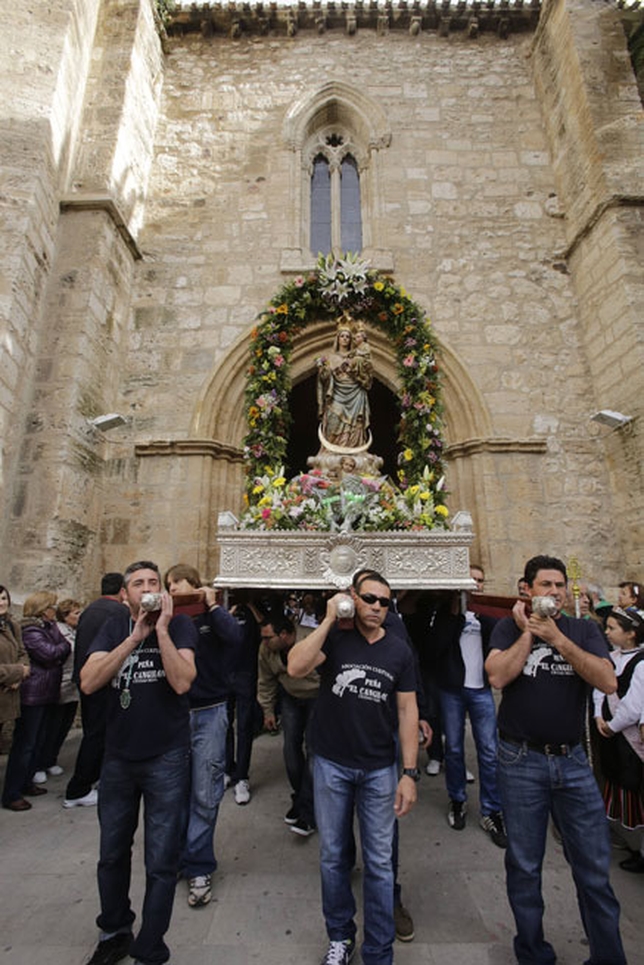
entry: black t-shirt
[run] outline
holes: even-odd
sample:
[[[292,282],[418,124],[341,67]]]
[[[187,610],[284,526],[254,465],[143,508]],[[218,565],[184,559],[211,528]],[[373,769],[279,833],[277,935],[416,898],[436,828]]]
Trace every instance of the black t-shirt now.
[[[144,760],[159,756],[178,747],[189,746],[190,738],[188,694],[178,695],[167,682],[156,635],[154,631],[131,654],[108,686],[106,748],[109,753],[127,760]],[[113,617],[103,626],[89,648],[89,653],[111,651],[130,635],[132,625],[129,611],[123,608],[124,612]],[[197,633],[193,622],[187,615],[179,614],[172,618],[169,625],[169,634],[177,649],[196,649]]]
[[[538,638],[534,638],[531,651],[521,673],[504,688],[498,715],[499,731],[515,739],[541,743],[574,744],[580,742],[584,731],[586,698],[590,688],[556,649]],[[601,632],[594,621],[561,616],[556,621],[561,633],[582,649],[600,657],[610,658],[608,648]],[[492,632],[491,649],[506,650],[517,640],[521,632],[512,618],[508,617],[499,621]]]
[[[382,639],[370,645],[357,629],[342,630],[335,627],[329,632],[323,648],[326,660],[319,668],[321,683],[313,722],[312,745],[314,753],[347,767],[373,770],[389,766],[395,762],[395,734],[397,729],[396,692],[415,692],[416,682],[412,650],[400,635],[387,631]]]

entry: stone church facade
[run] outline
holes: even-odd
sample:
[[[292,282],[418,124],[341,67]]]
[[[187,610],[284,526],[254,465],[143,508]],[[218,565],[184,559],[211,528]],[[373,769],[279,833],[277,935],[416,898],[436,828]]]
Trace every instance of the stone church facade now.
[[[223,509],[240,513],[243,484],[244,391],[250,332],[257,315],[285,281],[312,268],[310,198],[311,161],[322,144],[350,143],[361,183],[362,254],[425,307],[441,345],[449,507],[471,512],[476,536],[471,555],[486,565],[492,590],[510,592],[526,557],[541,551],[578,559],[584,574],[609,586],[642,573],[644,322],[644,116],[620,8],[587,0],[547,0],[526,5],[315,5],[310,8],[201,4],[175,10],[162,30],[153,0],[51,0],[46,4],[17,4],[6,14],[0,71],[5,100],[0,147],[0,388],[3,581],[19,599],[40,586],[90,595],[102,571],[121,568],[137,557],[192,562],[210,579],[217,573],[216,519]],[[297,339],[291,368],[295,388],[310,381],[332,329],[313,323]],[[383,333],[372,333],[372,352],[383,395],[395,407],[397,384],[393,354]],[[622,429],[597,425],[589,416],[606,408],[633,417]],[[125,424],[103,432],[89,421],[111,411],[123,415]]]

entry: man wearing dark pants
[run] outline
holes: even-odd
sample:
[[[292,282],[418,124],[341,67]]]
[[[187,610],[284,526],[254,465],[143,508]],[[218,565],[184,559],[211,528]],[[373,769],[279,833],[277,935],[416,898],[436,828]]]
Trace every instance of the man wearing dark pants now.
[[[98,879],[101,909],[97,922],[102,934],[89,965],[113,965],[129,953],[139,965],[160,965],[170,958],[164,937],[170,923],[180,854],[188,814],[190,726],[187,694],[196,674],[194,654],[198,636],[189,616],[173,616],[172,598],[161,591],[161,580],[157,565],[145,560],[129,566],[123,577],[128,608],[108,622],[95,638],[80,676],[83,691],[90,694],[109,684],[105,755],[101,776],[98,807],[101,833]],[[133,839],[138,821],[141,798],[144,805],[146,888],[140,930],[133,940],[132,927],[135,918],[129,896]]]
[[[319,666],[321,682],[312,731],[315,810],[319,834],[323,910],[330,942],[323,965],[347,965],[355,950],[355,902],[350,883],[354,855],[353,816],[357,813],[363,856],[364,928],[363,965],[391,965],[394,939],[392,846],[395,818],[406,814],[416,801],[418,722],[413,655],[405,640],[382,627],[392,598],[389,585],[383,577],[370,571],[351,590],[356,615],[346,628],[336,624],[338,601],[347,598],[337,594],[328,601],[326,615],[318,627],[289,651],[288,673],[301,678]],[[403,769],[398,779],[396,735],[397,724]]]
[[[589,941],[590,955],[585,965],[622,965],[626,962],[619,931],[619,906],[609,882],[610,840],[602,799],[582,744],[589,684],[608,694],[617,690],[616,678],[604,638],[594,622],[562,615],[568,579],[563,561],[549,556],[537,556],[527,562],[524,574],[531,600],[517,600],[512,616],[499,621],[493,631],[485,667],[492,685],[504,689],[499,712],[499,757],[498,778],[507,830],[506,871],[507,890],[517,929],[513,947],[519,965],[550,965],[556,961],[555,949],[544,939],[541,872],[550,815],[561,835],[564,851],[573,873],[583,925]]]
[[[99,779],[104,753],[107,704],[107,690],[103,688],[90,695],[80,692],[82,736],[77,755],[74,770],[66,789],[62,807],[95,806],[98,796],[94,786]],[[88,654],[89,647],[105,622],[124,610],[123,574],[111,571],[103,576],[101,582],[101,596],[84,609],[79,619],[75,640],[73,681],[79,686],[80,672]]]
[[[264,727],[271,732],[277,729],[276,707],[279,698],[283,739],[283,751],[285,767],[292,791],[291,806],[284,819],[293,832],[306,838],[315,831],[312,776],[308,750],[309,728],[319,688],[319,676],[315,670],[303,678],[290,677],[287,670],[287,656],[297,637],[293,623],[287,617],[273,616],[260,627],[261,643],[258,656],[258,701],[264,716]]]

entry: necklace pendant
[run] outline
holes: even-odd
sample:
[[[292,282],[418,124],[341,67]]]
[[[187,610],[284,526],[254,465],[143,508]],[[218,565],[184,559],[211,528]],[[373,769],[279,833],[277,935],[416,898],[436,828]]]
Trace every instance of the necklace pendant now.
[[[120,703],[121,707],[125,710],[129,708],[131,701],[131,694],[129,689],[124,689],[120,695]]]

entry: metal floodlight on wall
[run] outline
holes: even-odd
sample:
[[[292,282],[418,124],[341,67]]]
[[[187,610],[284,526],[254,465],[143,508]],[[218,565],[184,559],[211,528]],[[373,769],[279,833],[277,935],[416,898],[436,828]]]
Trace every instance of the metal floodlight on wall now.
[[[624,426],[632,421],[632,416],[625,415],[617,411],[607,409],[601,410],[591,415],[590,420],[611,428],[618,428]]]
[[[117,413],[110,413],[98,416],[92,419],[87,420],[90,425],[99,430],[104,432],[123,425],[126,423],[126,419],[121,415]]]

